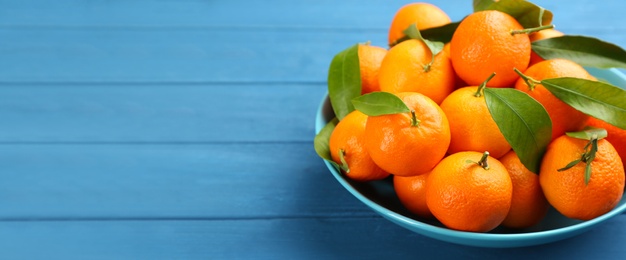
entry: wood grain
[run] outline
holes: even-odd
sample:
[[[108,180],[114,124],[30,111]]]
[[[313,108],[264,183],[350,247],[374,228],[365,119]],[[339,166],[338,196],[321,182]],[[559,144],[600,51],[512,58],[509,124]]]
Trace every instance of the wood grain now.
[[[0,220],[33,219],[77,219],[122,218],[146,219],[159,218],[191,219],[196,218],[275,218],[349,216],[373,216],[373,212],[360,203],[339,185],[317,156],[309,142],[280,143],[169,144],[160,145],[146,144],[119,145],[115,144],[44,145],[0,145],[0,162],[3,166],[2,177],[4,181],[0,182],[0,200],[3,206],[0,212]]]
[[[30,259],[51,258],[112,259],[131,259],[136,258],[159,259],[257,259],[261,258],[352,259],[411,259],[432,257],[446,259],[527,259],[531,258],[550,259],[621,259],[622,248],[606,240],[623,241],[626,237],[622,228],[626,223],[626,216],[620,216],[591,231],[576,237],[547,245],[508,249],[493,249],[462,246],[434,240],[405,230],[379,217],[351,218],[322,218],[227,220],[160,221],[23,221],[0,224],[0,233],[13,235],[0,236],[0,251],[5,255]],[[32,245],[38,245],[34,251]]]
[[[326,92],[326,84],[283,83],[277,84],[260,83],[256,84],[99,84],[37,84],[9,84],[0,86],[0,117],[7,122],[0,129],[0,143],[161,143],[252,142],[284,142],[291,141],[312,143],[316,110]]]
[[[371,41],[373,45],[386,46],[387,28],[395,11],[407,1],[306,0],[238,1],[213,0],[158,1],[0,0],[0,223],[0,258],[7,259],[228,259],[425,258],[617,258],[623,256],[626,215],[621,215],[578,237],[553,244],[519,249],[485,249],[454,245],[427,238],[395,225],[380,217],[352,196],[332,176],[312,148],[315,111],[326,92],[327,68],[334,54],[357,42]],[[623,22],[624,1],[573,0],[568,2],[540,0],[534,1],[554,12],[557,28],[565,33],[589,35],[626,47],[626,27]],[[471,1],[432,1],[457,21],[471,12]]]

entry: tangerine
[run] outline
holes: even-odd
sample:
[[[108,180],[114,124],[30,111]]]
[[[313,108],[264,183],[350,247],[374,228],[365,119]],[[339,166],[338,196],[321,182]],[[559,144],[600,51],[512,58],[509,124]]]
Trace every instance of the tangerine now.
[[[516,19],[509,15],[499,11],[490,10],[472,13],[462,20],[452,37],[450,51],[452,63],[455,71],[463,81],[470,85],[478,85],[495,71],[496,75],[489,83],[488,87],[507,87],[513,84],[520,77],[512,69],[525,70],[529,64],[531,48],[529,37],[526,33],[519,33],[525,30]]]
[[[461,152],[450,155],[442,160],[432,171],[427,180],[428,186],[426,194],[427,204],[433,215],[448,228],[464,231],[479,232],[487,232],[499,226],[507,215],[511,206],[512,190],[512,182],[506,169],[498,160],[488,156],[488,152],[482,153],[470,151],[472,152]]]
[[[549,206],[548,202],[545,197],[541,188],[538,175],[530,171],[523,165],[515,152],[511,150],[501,158],[499,159],[506,169],[511,179],[513,185],[511,207],[502,225],[511,228],[526,228],[535,225],[541,221],[547,213]]]
[[[413,92],[395,93],[409,108],[412,112],[368,117],[365,129],[365,147],[375,163],[387,172],[401,176],[412,176],[427,173],[444,157],[450,142],[450,130],[447,117],[436,103],[422,94]]]
[[[444,98],[454,90],[455,84],[455,74],[451,63],[447,55],[442,51],[435,55],[433,61],[431,51],[423,41],[412,39],[400,43],[389,50],[382,62],[379,73],[379,81],[381,91],[393,93],[408,92],[417,92],[426,95],[438,104],[442,102]]]
[[[549,203],[558,211],[566,217],[582,220],[589,220],[608,212],[616,206],[623,194],[625,179],[624,166],[617,152],[611,144],[605,139],[596,140],[597,151],[591,156],[594,144],[588,145],[591,141],[571,137],[564,135],[557,138],[550,143],[542,160],[539,177],[542,189]],[[587,184],[585,176],[587,164],[591,164],[591,171]],[[569,164],[576,160],[582,160],[573,166]]]
[[[445,98],[441,105],[441,108],[448,118],[450,126],[451,138],[448,154],[452,154],[463,151],[490,151],[490,155],[495,158],[499,158],[509,151],[511,147],[499,129],[488,108],[482,90],[486,82],[483,82],[480,87],[474,86],[466,87],[458,89]]]
[[[515,83],[515,88],[528,94],[544,106],[552,121],[552,140],[562,135],[566,132],[572,132],[581,130],[585,125],[589,117],[581,112],[568,105],[556,97],[541,84],[527,83],[522,77]],[[539,81],[545,79],[563,77],[573,77],[594,80],[594,78],[580,65],[572,61],[564,59],[553,59],[540,62],[529,67],[524,73],[524,75],[531,78]]]
[[[442,26],[451,22],[451,20],[447,14],[436,6],[428,3],[417,2],[419,3],[412,3],[405,5],[398,9],[392,20],[389,30],[388,37],[388,41],[390,45],[393,45],[396,41],[405,36],[404,32],[411,24],[415,24],[419,30],[424,30],[430,28]]]
[[[329,144],[332,159],[338,164],[343,166],[342,172],[351,179],[359,181],[368,181],[386,178],[389,174],[375,164],[364,147],[364,133],[367,120],[367,116],[356,109],[345,117],[337,124],[330,137]]]
[[[434,218],[428,207],[426,201],[426,193],[428,173],[420,175],[404,177],[402,176],[394,176],[393,181],[394,189],[402,205],[411,212],[423,218]]]
[[[380,91],[378,76],[379,71],[382,61],[386,54],[387,50],[383,48],[377,46],[373,46],[368,44],[358,44],[358,53],[362,86],[361,90],[361,94],[366,94],[371,92]]]
[[[626,159],[626,130],[615,126],[596,118],[590,117],[587,123],[588,126],[599,128],[604,128],[607,132],[608,135],[605,139],[611,143],[618,153],[623,163]]]

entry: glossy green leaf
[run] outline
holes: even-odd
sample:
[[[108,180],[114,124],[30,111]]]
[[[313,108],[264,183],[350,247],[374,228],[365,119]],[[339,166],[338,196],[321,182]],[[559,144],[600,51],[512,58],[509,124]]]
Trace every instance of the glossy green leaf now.
[[[431,60],[428,64],[424,65],[423,64],[424,71],[429,71],[432,64],[433,64],[435,56],[436,55],[443,50],[444,44],[441,42],[436,42],[424,39],[415,24],[410,24],[403,32],[405,35],[411,39],[414,39],[422,41],[425,43],[431,52],[432,56],[431,55]]]
[[[626,68],[626,51],[618,46],[592,37],[565,35],[565,36],[550,38],[537,41],[532,43],[532,50],[544,59],[548,59],[561,58],[571,60],[583,66],[603,68],[609,68],[613,67]]]
[[[454,22],[438,27],[436,27],[423,30],[421,32],[422,37],[431,41],[434,41],[446,43],[450,42],[455,31],[458,26],[459,26],[460,22]]]
[[[403,113],[410,112],[410,109],[408,107],[400,98],[393,94],[386,92],[374,92],[367,94],[354,98],[352,102],[355,108],[361,112],[369,116],[376,116],[390,114]]]
[[[538,173],[541,160],[551,139],[552,125],[549,115],[541,104],[527,94],[518,90],[510,88],[504,88],[500,89],[492,88],[484,88],[484,94],[488,109],[501,132],[518,156],[525,167],[534,173]]]
[[[497,1],[494,0],[473,0],[473,11],[476,12],[486,10],[488,10],[489,6],[490,6]]]
[[[330,65],[328,76],[328,89],[330,101],[336,116],[340,120],[355,109],[351,102],[351,100],[361,94],[361,85],[360,66],[358,54],[358,44],[356,44],[335,55]]]
[[[521,0],[501,0],[487,5],[486,1],[475,1],[474,4],[476,9],[476,2],[480,2],[480,6],[484,10],[497,10],[508,14],[515,18],[524,28],[532,28],[550,24],[552,21],[553,16],[552,12],[529,1]]]
[[[442,41],[436,40],[437,38],[441,38],[445,40],[450,41],[456,27],[458,27],[458,23],[455,23],[455,25],[448,24],[443,26],[429,29],[427,29],[429,38],[423,37],[423,33],[419,30],[415,24],[409,25],[403,32],[404,36],[390,44],[390,48],[402,42],[410,39],[414,39],[424,41],[434,55],[438,54],[443,48],[444,44]]]
[[[407,35],[409,38],[424,41],[425,43],[429,48],[430,49],[433,56],[438,54],[443,48],[444,44],[441,42],[431,41],[423,38],[420,32],[416,26],[415,24],[410,24],[408,28],[403,31],[405,35]]]
[[[590,115],[622,129],[626,129],[626,90],[617,87],[606,83],[578,78],[566,78],[557,78],[542,80],[541,84],[555,96],[567,104],[584,113]]]
[[[566,132],[566,135],[575,138],[586,140],[591,140],[592,138],[603,139],[601,138],[606,138],[608,134],[606,129],[600,128],[587,128],[582,131],[574,132]]]
[[[326,124],[314,138],[314,148],[317,154],[323,159],[331,163],[335,168],[339,170],[340,166],[332,160],[330,152],[329,143],[330,137],[339,120],[335,118]]]
[[[592,163],[595,158],[596,154],[598,150],[598,143],[599,137],[593,135],[589,140],[589,142],[584,146],[584,151],[581,155],[581,157],[568,163],[565,167],[559,169],[556,171],[565,171],[575,166],[580,163],[585,163],[585,169],[584,180],[586,185],[588,184],[592,173]]]

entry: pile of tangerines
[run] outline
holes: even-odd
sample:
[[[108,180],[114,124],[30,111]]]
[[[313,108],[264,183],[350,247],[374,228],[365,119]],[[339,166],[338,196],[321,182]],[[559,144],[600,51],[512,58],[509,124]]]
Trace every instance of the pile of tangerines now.
[[[423,218],[435,218],[449,228],[464,231],[487,232],[501,225],[512,228],[525,228],[538,224],[551,206],[569,218],[588,220],[606,213],[615,207],[622,197],[625,179],[624,166],[621,158],[626,159],[626,131],[580,112],[561,101],[543,87],[540,81],[547,78],[571,77],[595,80],[581,65],[566,59],[543,59],[531,51],[531,41],[564,35],[553,29],[527,30],[512,16],[496,10],[474,12],[463,19],[456,29],[450,41],[434,56],[425,41],[414,39],[398,40],[405,37],[405,29],[414,23],[419,30],[446,25],[451,21],[444,11],[429,3],[412,3],[399,8],[392,21],[389,31],[389,49],[363,44],[358,45],[359,67],[363,94],[381,92],[393,93],[405,103],[411,112],[371,116],[355,110],[343,117],[333,130],[328,142],[330,155],[345,176],[356,181],[372,181],[391,178],[398,198],[409,211]],[[491,117],[482,93],[483,88],[513,88],[526,93],[543,105],[552,121],[552,139],[542,159],[538,174],[529,171],[521,162]],[[591,141],[570,137],[565,133],[580,131],[588,126],[604,128],[608,133],[606,138]],[[587,164],[592,164],[593,172],[587,181],[584,177]]]

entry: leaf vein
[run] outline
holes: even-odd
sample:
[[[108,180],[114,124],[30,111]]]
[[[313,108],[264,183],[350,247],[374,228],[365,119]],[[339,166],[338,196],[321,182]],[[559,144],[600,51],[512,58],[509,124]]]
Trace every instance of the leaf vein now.
[[[497,93],[491,92],[492,96],[499,99],[503,103],[509,107],[514,113],[523,123],[533,140],[533,142],[534,146],[538,149],[540,148],[539,143],[534,134],[533,133],[532,128],[528,124],[517,110],[515,110],[513,106],[499,95]]]
[[[595,98],[589,96],[583,95],[579,93],[569,89],[561,87],[560,86],[553,83],[547,82],[548,84],[549,85],[564,92],[566,92],[575,96],[578,97],[588,100],[592,102],[600,104],[604,104],[619,111],[624,111],[622,112],[626,113],[626,110],[614,104],[606,102],[603,102]]]

